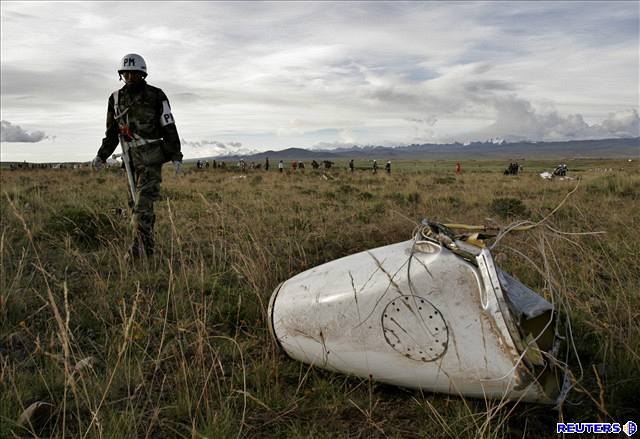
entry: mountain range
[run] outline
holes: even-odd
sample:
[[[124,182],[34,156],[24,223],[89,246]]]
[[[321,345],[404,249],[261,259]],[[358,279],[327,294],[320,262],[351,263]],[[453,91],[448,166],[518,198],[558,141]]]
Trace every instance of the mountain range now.
[[[246,161],[261,161],[268,157],[271,160],[324,160],[355,159],[421,159],[425,160],[436,159],[507,159],[526,158],[530,159],[563,158],[640,158],[640,137],[623,138],[545,142],[524,141],[520,142],[492,141],[463,144],[458,142],[446,144],[415,144],[394,147],[376,146],[356,146],[332,149],[317,149],[289,148],[277,151],[271,150],[245,155],[234,154],[221,156],[202,157],[199,159],[230,161],[242,159]]]

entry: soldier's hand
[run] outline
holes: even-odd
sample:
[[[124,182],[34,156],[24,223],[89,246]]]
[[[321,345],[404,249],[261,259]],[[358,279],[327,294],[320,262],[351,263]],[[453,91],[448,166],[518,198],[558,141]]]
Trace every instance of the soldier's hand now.
[[[99,171],[104,167],[105,163],[99,156],[97,156],[93,159],[92,163],[92,167],[96,170]]]
[[[173,162],[175,169],[175,173],[176,175],[180,175],[183,173],[182,168],[182,161],[174,160]]]

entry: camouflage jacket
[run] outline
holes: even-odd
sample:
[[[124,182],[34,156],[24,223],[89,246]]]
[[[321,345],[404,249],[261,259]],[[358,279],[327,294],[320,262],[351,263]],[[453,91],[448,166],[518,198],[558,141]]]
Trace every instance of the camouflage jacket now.
[[[105,161],[115,150],[119,142],[119,136],[122,135],[123,140],[144,139],[144,141],[154,141],[162,139],[162,145],[165,161],[182,160],[180,141],[170,107],[168,99],[162,90],[143,82],[139,90],[133,91],[126,85],[112,94],[109,98],[108,104],[105,136],[97,155]],[[117,108],[115,108],[115,101],[114,97],[117,93]]]

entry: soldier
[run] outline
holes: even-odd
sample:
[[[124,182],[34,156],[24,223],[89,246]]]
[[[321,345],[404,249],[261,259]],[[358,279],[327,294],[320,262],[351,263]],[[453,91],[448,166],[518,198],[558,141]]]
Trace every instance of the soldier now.
[[[124,79],[125,85],[110,96],[108,101],[106,133],[101,146],[92,163],[94,167],[99,170],[120,142],[123,149],[123,159],[128,169],[132,210],[133,242],[130,254],[135,258],[143,255],[152,256],[155,247],[154,234],[155,217],[153,204],[159,197],[162,165],[172,160],[177,174],[181,172],[182,160],[181,145],[168,99],[163,91],[146,83],[147,69],[145,60],[139,54],[127,54],[122,58],[118,71],[120,80]]]
[[[354,172],[354,159],[351,159],[349,162],[349,166],[350,172]]]
[[[391,162],[389,161],[387,161],[385,165],[385,169],[388,175],[389,174],[391,173]]]

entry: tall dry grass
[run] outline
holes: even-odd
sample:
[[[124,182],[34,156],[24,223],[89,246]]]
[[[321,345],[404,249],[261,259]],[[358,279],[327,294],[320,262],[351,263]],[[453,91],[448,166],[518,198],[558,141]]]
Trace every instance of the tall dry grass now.
[[[319,370],[288,359],[270,339],[266,323],[268,298],[278,283],[303,270],[355,252],[408,239],[416,223],[426,216],[444,222],[505,225],[519,219],[538,221],[550,214],[575,186],[577,181],[542,181],[533,171],[517,177],[504,177],[495,162],[463,164],[463,175],[455,176],[449,163],[406,163],[390,175],[334,169],[324,177],[311,171],[295,175],[256,171],[243,175],[230,170],[193,170],[178,178],[166,169],[162,200],[157,203],[157,256],[133,265],[124,258],[128,247],[125,180],[118,171],[58,170],[2,171],[0,258],[0,436],[92,437],[554,437],[557,420],[624,422],[639,413],[640,330],[638,326],[640,245],[634,235],[639,225],[640,174],[636,168],[621,162],[606,163],[616,173],[591,172],[589,162],[572,164],[581,180],[578,188],[542,226],[525,233],[506,235],[493,252],[499,265],[562,306],[571,322],[571,335],[581,362],[570,356],[576,383],[561,411],[541,406],[483,401],[402,389]]]

